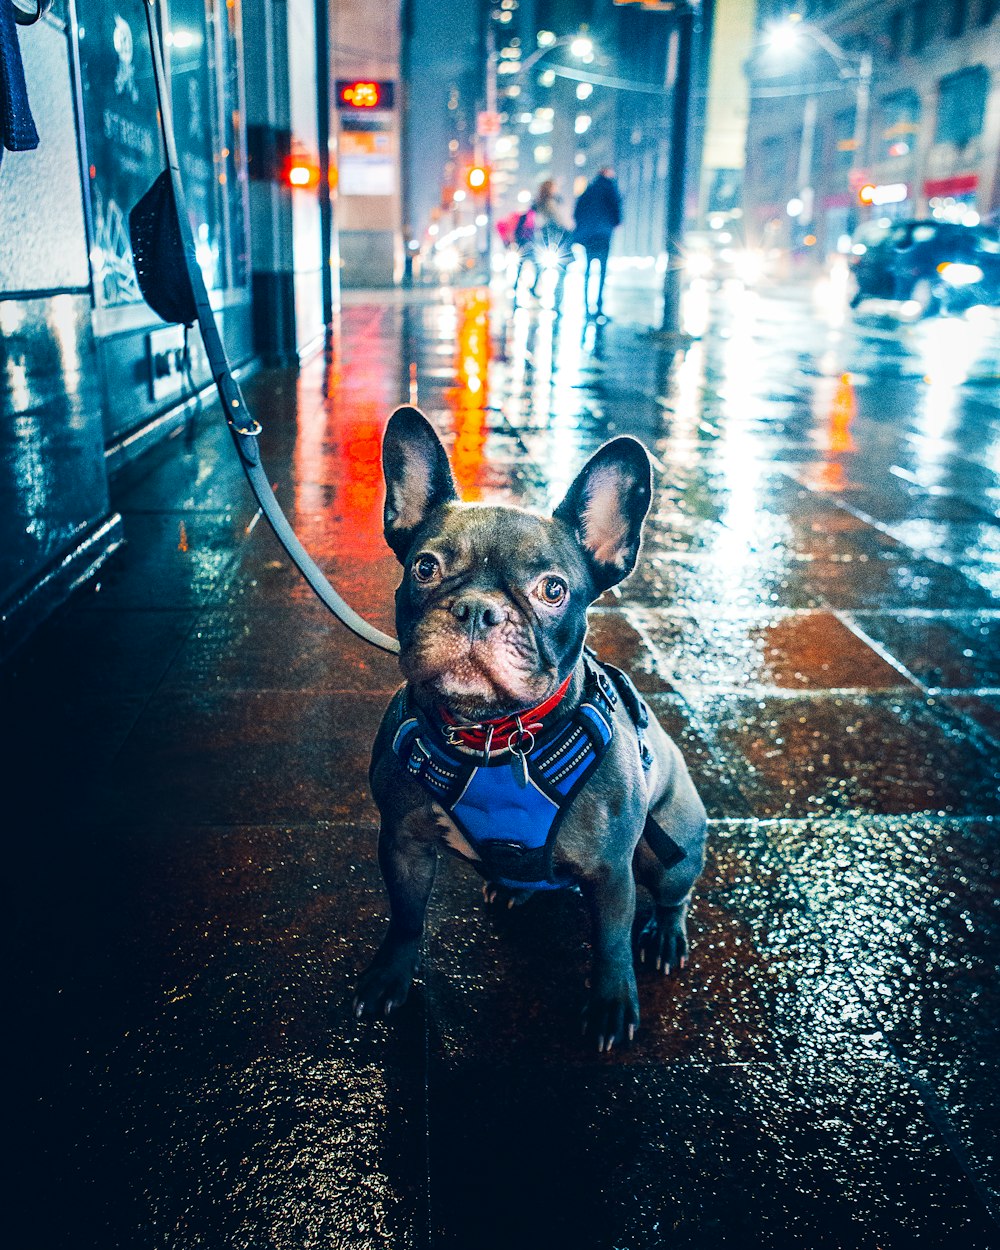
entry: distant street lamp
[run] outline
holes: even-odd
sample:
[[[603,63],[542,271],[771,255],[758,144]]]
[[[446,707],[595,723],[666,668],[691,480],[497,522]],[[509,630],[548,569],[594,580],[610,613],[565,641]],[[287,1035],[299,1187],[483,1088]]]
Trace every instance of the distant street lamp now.
[[[595,55],[593,41],[588,37],[580,34],[542,39],[542,35],[551,35],[551,32],[539,32],[539,46],[518,65],[517,73],[524,73],[546,55],[559,47],[569,46],[570,54],[586,63],[593,60]]]
[[[835,61],[841,81],[856,81],[856,98],[851,169],[852,175],[861,171],[867,136],[872,73],[872,57],[868,51],[852,55],[835,42],[823,29],[814,23],[803,20],[800,14],[794,13],[783,21],[773,24],[767,31],[766,39],[769,47],[779,54],[793,53],[800,48],[803,36],[811,40]],[[788,213],[797,218],[802,227],[808,225],[813,216],[812,162],[817,111],[817,95],[810,91],[805,101],[797,176],[797,200],[803,206],[797,214]]]

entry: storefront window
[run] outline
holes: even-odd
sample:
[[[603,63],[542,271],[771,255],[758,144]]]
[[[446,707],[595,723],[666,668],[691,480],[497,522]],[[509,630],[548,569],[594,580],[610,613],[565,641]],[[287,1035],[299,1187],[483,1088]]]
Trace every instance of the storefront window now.
[[[163,168],[150,54],[142,10],[134,5],[106,5],[97,0],[81,0],[78,6],[79,38],[94,237],[91,260],[98,303],[106,307],[142,302],[135,275],[128,232],[128,213]]]
[[[179,161],[198,260],[209,291],[247,285],[246,195],[239,52],[239,7],[233,0],[202,0],[170,0],[165,48]],[[156,95],[144,15],[139,5],[105,4],[98,0],[78,0],[80,58],[95,244],[91,257],[98,305],[110,308],[142,302],[135,276],[128,233],[128,213],[165,166],[156,108]]]
[[[983,66],[975,66],[948,76],[941,80],[935,142],[952,144],[962,149],[973,139],[978,137],[982,130],[989,84],[989,71]]]
[[[880,106],[882,124],[879,131],[877,157],[880,162],[912,159],[920,118],[920,100],[915,92],[908,90],[885,97]]]
[[[835,174],[846,176],[855,164],[855,109],[851,108],[837,113],[833,119],[832,132],[833,142],[832,169]]]

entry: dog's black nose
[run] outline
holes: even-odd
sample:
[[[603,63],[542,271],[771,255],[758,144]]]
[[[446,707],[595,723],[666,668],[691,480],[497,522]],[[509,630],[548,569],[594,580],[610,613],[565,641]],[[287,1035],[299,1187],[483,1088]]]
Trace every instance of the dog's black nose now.
[[[499,624],[503,618],[498,608],[488,599],[477,594],[465,594],[456,599],[451,607],[451,613],[458,620],[467,626],[468,632],[473,636]]]

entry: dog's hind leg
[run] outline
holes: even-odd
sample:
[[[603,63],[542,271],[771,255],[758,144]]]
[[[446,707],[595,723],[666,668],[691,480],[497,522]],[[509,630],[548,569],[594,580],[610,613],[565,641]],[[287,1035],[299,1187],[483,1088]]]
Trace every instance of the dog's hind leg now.
[[[635,945],[639,962],[665,974],[684,967],[688,957],[686,922],[692,887],[703,868],[706,824],[705,811],[682,761],[678,761],[679,770],[669,791],[651,811],[633,856],[633,872],[637,882],[645,887],[653,897],[653,914],[638,935]]]
[[[665,868],[644,835],[638,842],[633,857],[633,871],[636,881],[647,889],[652,896],[654,904],[653,913],[636,937],[635,948],[639,963],[668,975],[672,969],[682,969],[687,961],[688,951],[686,920],[691,894],[692,877],[682,861],[673,868]]]

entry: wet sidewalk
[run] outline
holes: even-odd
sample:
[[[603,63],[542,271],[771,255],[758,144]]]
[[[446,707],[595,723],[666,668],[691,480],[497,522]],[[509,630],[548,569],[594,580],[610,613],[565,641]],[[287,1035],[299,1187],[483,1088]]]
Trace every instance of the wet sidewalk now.
[[[684,752],[710,814],[709,859],[692,908],[692,965],[676,978],[639,977],[643,1025],[632,1047],[605,1059],[581,1049],[578,1024],[587,959],[585,918],[575,896],[545,897],[499,919],[487,912],[475,874],[449,859],[438,870],[419,986],[392,1024],[354,1021],[349,992],[387,923],[366,774],[370,742],[398,673],[394,661],[353,641],[312,598],[255,512],[226,432],[210,417],[133,465],[116,485],[128,542],[3,670],[14,916],[18,1196],[35,1247],[478,1248],[574,1246],[577,1250],[705,1250],[717,1246],[971,1250],[997,1244],[998,918],[996,878],[1000,766],[1000,328],[990,319],[900,327],[877,317],[845,322],[802,290],[706,296],[703,338],[680,354],[635,329],[650,307],[621,285],[599,345],[570,309],[558,324],[543,306],[506,321],[478,290],[355,298],[344,308],[335,352],[293,373],[260,373],[246,389],[265,430],[263,458],[300,536],[357,610],[389,630],[397,564],[381,540],[380,430],[411,387],[450,448],[464,497],[554,505],[588,454],[613,433],[636,433],[656,457],[655,499],[637,574],[593,611],[594,646],[630,672]]]

